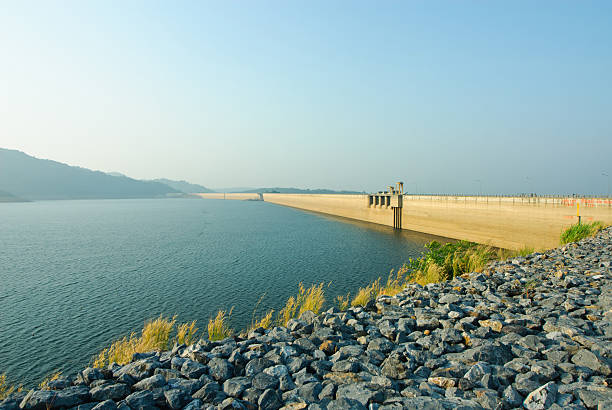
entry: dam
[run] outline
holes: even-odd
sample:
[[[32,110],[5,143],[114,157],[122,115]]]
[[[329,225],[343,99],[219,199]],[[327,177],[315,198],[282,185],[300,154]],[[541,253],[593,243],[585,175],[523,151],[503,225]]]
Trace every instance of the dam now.
[[[353,219],[455,239],[470,241],[508,249],[517,249],[528,247],[539,250],[552,248],[559,245],[559,236],[566,228],[578,222],[578,214],[583,222],[599,221],[612,225],[612,200],[608,198],[578,198],[567,196],[478,196],[456,195],[421,195],[405,194],[399,187],[371,194],[324,194],[236,193],[217,193],[197,194],[203,198],[246,200],[260,200],[279,205]]]

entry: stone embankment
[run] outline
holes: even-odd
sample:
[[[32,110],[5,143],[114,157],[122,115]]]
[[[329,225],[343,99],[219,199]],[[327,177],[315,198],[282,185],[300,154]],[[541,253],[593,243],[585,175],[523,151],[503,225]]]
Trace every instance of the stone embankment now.
[[[48,408],[103,409],[205,408],[232,409],[252,408],[273,409],[284,407],[288,409],[395,409],[552,408],[577,409],[612,408],[612,346],[612,229],[607,229],[595,237],[546,252],[492,264],[482,273],[473,273],[449,282],[425,286],[411,285],[395,297],[380,297],[375,303],[341,312],[333,308],[318,316],[308,312],[281,328],[252,330],[247,338],[234,338],[216,342],[204,340],[189,346],[175,346],[172,351],[135,355],[131,363],[102,370],[87,367],[74,379],[60,379],[49,383],[50,390],[36,390],[12,396],[0,405],[1,409],[44,409]]]

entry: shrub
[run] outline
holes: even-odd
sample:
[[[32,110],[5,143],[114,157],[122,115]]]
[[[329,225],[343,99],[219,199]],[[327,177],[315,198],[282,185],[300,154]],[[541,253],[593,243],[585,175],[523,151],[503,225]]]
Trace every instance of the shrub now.
[[[234,331],[229,325],[229,319],[233,311],[233,306],[229,312],[223,310],[219,310],[215,318],[210,318],[207,328],[209,340],[213,341],[222,340],[233,335]]]
[[[603,229],[605,227],[603,223],[599,221],[595,221],[591,223],[579,224],[575,224],[566,229],[560,236],[560,241],[561,245],[573,242],[579,241],[587,237],[593,236]]]

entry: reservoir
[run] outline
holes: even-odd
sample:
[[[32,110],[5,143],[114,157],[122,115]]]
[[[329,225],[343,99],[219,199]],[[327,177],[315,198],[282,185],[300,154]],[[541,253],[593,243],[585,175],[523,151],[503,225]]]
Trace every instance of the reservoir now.
[[[179,322],[197,320],[201,332],[218,309],[233,309],[231,324],[237,331],[247,327],[251,321],[254,308],[260,298],[259,314],[271,309],[279,310],[302,282],[307,286],[325,281],[326,308],[336,304],[336,296],[355,291],[380,276],[384,278],[410,258],[420,256],[425,244],[439,237],[292,209],[264,202],[204,199],[140,199],[136,200],[96,200],[0,203],[0,374],[6,373],[11,381],[31,386],[58,369],[69,375],[88,365],[93,355],[119,337],[141,329],[144,321],[160,315],[176,315]]]

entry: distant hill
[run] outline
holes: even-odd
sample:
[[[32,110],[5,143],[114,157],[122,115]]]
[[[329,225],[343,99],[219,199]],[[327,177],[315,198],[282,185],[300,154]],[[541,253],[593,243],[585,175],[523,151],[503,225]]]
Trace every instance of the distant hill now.
[[[176,190],[186,194],[195,193],[211,193],[215,191],[205,187],[197,184],[193,184],[183,180],[179,181],[172,180],[160,178],[152,181],[164,184]]]
[[[309,189],[289,188],[285,188],[276,187],[272,188],[265,188],[251,189],[240,192],[243,193],[272,193],[295,194],[361,194],[365,192],[350,191],[342,190],[343,191],[338,191],[326,189]]]
[[[8,191],[15,196],[27,199],[94,199],[117,198],[140,198],[163,197],[180,194],[179,191],[159,182],[137,180],[123,176],[114,176],[106,173],[73,166],[50,160],[45,160],[36,158],[19,151],[0,148],[0,190]]]
[[[8,192],[2,191],[0,189],[0,202],[27,202],[27,200],[22,199]]]

